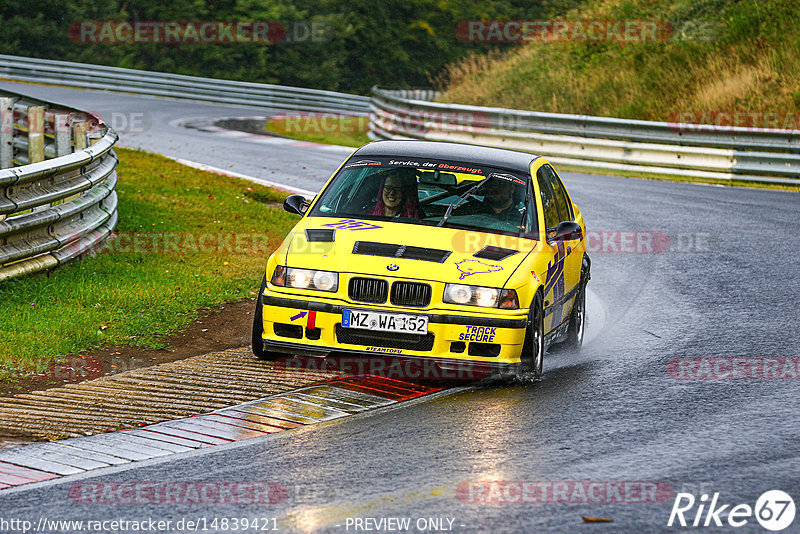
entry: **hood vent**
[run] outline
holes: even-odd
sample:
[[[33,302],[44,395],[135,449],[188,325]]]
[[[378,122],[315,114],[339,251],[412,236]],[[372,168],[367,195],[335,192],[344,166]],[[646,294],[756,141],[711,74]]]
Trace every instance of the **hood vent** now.
[[[473,255],[473,257],[495,261],[499,261],[518,253],[520,251],[490,245],[485,247]]]
[[[443,263],[450,255],[451,251],[384,243],[364,241],[356,241],[354,245],[352,253],[356,254],[377,256],[393,258],[400,258],[427,261],[439,263]]]
[[[335,229],[306,229],[305,231],[307,242],[334,242],[335,236]]]

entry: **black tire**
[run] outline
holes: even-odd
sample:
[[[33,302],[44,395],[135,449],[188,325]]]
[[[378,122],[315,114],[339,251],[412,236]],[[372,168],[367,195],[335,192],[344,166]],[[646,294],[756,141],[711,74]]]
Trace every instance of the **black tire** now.
[[[580,348],[583,342],[585,330],[586,318],[586,287],[590,277],[590,270],[591,262],[588,256],[584,255],[583,265],[578,293],[570,315],[567,334],[567,338],[564,343],[565,347],[576,350]]]
[[[263,292],[266,287],[266,277],[264,277],[258,294],[256,308],[254,314],[254,319],[252,331],[252,341],[251,345],[254,356],[261,360],[272,361],[276,360],[282,354],[269,351],[265,351],[263,347],[263,307],[262,298]]]
[[[531,372],[536,378],[540,378],[543,374],[543,359],[545,350],[544,343],[544,316],[541,292],[537,292],[534,298],[530,308],[526,333],[526,338],[522,353],[522,372]]]
[[[586,316],[585,299],[586,290],[585,286],[582,282],[575,301],[572,311],[570,315],[567,333],[567,338],[563,346],[572,349],[579,349],[583,341],[585,329]]]

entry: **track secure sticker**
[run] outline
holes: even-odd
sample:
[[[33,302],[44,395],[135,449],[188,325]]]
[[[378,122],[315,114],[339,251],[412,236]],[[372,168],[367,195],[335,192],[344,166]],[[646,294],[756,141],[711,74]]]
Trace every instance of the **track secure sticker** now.
[[[502,266],[489,264],[476,260],[472,260],[464,259],[466,260],[461,260],[455,263],[456,267],[461,273],[459,280],[462,280],[467,277],[476,274],[489,273],[503,270]]]
[[[466,326],[465,331],[459,335],[459,340],[462,341],[489,342],[493,342],[496,332],[497,327],[479,326],[481,327],[473,326]]]

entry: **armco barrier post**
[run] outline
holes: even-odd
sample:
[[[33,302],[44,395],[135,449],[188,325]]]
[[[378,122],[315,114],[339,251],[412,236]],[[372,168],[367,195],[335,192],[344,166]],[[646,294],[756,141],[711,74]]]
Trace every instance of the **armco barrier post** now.
[[[86,126],[84,122],[74,122],[72,127],[74,143],[74,151],[78,151],[87,148],[88,142],[87,144]]]
[[[29,106],[27,110],[28,120],[28,164],[44,161],[44,106]]]
[[[88,138],[88,134],[86,130],[86,123],[82,121],[74,121],[72,124],[72,129],[71,133],[72,135],[71,144],[75,152],[85,149],[89,146]],[[78,194],[67,197],[62,202],[68,202],[73,200],[81,195],[79,192]],[[67,124],[67,128],[69,129],[69,124]]]
[[[44,106],[29,106],[27,111],[28,119],[28,163],[31,164],[41,162],[45,160],[44,114]],[[48,210],[51,204],[46,204],[31,208],[31,212],[36,212]]]
[[[69,114],[65,113],[55,113],[54,118],[55,148],[56,158],[70,154],[72,151],[71,134],[70,129]]]
[[[14,98],[4,97],[0,99],[0,169],[12,168],[13,164],[13,108]]]

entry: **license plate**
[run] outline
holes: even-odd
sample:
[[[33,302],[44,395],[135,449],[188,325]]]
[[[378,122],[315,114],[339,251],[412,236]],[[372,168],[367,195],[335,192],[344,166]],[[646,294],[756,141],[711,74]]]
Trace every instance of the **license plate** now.
[[[371,330],[403,333],[428,334],[428,317],[419,315],[410,315],[345,309],[342,313],[342,327],[357,328]]]

